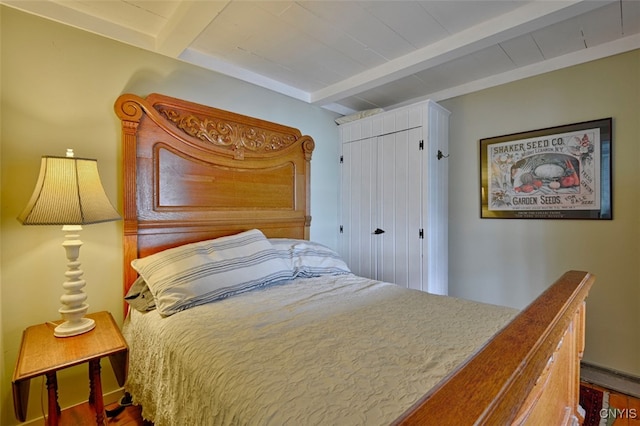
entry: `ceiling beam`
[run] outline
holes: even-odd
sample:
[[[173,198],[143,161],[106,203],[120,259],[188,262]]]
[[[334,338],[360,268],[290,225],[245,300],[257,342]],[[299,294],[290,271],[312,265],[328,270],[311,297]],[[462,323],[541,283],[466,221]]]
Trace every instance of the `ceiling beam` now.
[[[556,23],[605,6],[615,1],[569,0],[565,1],[534,1],[501,16],[492,19],[411,53],[385,63],[315,92],[311,94],[311,102],[320,105],[328,104],[410,75],[437,66],[496,44],[543,28]]]
[[[577,51],[529,65],[513,70],[483,78],[439,91],[404,101],[385,108],[390,109],[397,108],[426,100],[431,100],[437,102],[455,97],[506,84],[516,81],[580,64],[597,60],[638,49],[640,49],[640,33],[598,45],[594,47]]]
[[[218,59],[214,57],[200,52],[192,48],[188,48],[177,58],[188,63],[202,67],[264,88],[305,102],[310,103],[309,93],[269,78],[246,69]]]
[[[171,17],[159,32],[156,37],[155,49],[158,53],[175,58],[185,51],[189,46],[216,18],[227,6],[231,1],[182,1]]]

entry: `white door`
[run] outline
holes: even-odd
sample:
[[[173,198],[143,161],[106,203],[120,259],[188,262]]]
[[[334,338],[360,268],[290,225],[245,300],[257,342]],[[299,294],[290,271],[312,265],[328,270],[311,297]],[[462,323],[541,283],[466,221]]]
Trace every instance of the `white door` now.
[[[378,140],[378,210],[378,227],[385,232],[378,235],[378,257],[377,279],[410,288],[422,290],[422,246],[424,241],[421,237],[422,221],[422,174],[423,152],[419,145],[422,138],[422,128],[416,128],[380,136]]]
[[[376,241],[372,232],[375,228],[377,207],[376,170],[377,155],[376,146],[376,138],[370,138],[343,144],[342,161],[341,207],[342,217],[341,223],[342,241],[341,255],[353,273],[360,276],[376,279],[375,246]]]
[[[423,152],[418,148],[422,135],[421,127],[343,144],[342,185],[341,198],[342,255],[354,274],[393,283],[409,288],[422,289],[422,240],[420,233],[422,226],[422,176]]]

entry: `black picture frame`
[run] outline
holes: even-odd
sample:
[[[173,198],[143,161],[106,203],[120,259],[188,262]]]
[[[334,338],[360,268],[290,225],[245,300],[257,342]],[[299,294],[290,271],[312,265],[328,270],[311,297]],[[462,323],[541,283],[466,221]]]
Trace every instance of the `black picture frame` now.
[[[494,137],[480,139],[480,180],[481,218],[496,219],[612,219],[612,118],[599,119]]]

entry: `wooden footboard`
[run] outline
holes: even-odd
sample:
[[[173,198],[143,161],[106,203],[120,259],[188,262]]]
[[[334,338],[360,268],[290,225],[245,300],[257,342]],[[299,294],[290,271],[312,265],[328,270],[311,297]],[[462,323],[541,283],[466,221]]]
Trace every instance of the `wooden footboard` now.
[[[530,424],[567,425],[584,420],[577,410],[579,398],[579,367],[584,348],[585,299],[595,278],[587,272],[569,271],[561,277],[471,358],[408,410],[396,423],[400,425],[422,425],[426,424],[455,425],[475,424],[482,425]]]

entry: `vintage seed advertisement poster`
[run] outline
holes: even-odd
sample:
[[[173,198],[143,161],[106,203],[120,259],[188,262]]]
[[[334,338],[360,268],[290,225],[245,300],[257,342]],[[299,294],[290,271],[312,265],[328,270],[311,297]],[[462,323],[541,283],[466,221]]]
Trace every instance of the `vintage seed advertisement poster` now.
[[[519,138],[527,134],[514,135],[510,140],[484,140],[480,148],[486,151],[481,153],[483,173],[486,169],[486,184],[482,188],[483,207],[482,212],[483,217],[525,218],[601,218],[602,204],[602,127],[595,126],[557,133]]]

